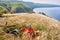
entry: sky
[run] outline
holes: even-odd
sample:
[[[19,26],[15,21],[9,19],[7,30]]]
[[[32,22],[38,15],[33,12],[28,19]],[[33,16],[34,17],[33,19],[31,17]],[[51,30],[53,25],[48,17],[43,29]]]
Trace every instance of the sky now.
[[[60,0],[9,0],[12,1],[25,1],[30,2],[41,3],[45,3],[52,4],[56,4],[60,5]],[[1,1],[6,1],[4,0],[0,0]]]
[[[54,4],[59,4],[60,6],[60,0],[24,0],[22,1],[26,1],[29,2],[27,1],[32,2],[39,3],[43,3]]]

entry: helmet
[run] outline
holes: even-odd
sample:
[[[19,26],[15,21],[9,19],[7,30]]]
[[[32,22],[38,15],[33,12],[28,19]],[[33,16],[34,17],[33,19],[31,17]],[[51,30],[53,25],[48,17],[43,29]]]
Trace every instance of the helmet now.
[[[29,28],[31,27],[31,24],[27,24],[26,27]]]

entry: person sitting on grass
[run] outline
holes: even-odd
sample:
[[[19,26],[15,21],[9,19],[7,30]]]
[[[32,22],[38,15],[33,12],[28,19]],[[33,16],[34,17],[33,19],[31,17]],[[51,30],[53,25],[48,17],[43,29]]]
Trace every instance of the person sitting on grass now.
[[[35,34],[35,30],[31,27],[31,24],[27,24],[26,27],[23,27],[19,30],[22,31],[29,33],[30,35],[34,35]]]
[[[35,30],[32,28],[31,24],[27,24],[26,26],[28,30],[28,32],[30,35],[34,35],[35,34]]]

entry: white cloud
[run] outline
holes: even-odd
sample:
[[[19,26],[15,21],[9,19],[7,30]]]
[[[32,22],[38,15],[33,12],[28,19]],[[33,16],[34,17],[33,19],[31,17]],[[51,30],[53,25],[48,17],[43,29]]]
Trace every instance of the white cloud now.
[[[60,0],[24,0],[22,1],[27,1],[39,3],[44,3],[55,4],[60,4]]]

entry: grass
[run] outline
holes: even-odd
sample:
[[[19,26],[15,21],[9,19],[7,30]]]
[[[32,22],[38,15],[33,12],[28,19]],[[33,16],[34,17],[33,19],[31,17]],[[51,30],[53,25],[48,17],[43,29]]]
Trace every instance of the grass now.
[[[57,21],[51,18],[38,14],[34,15],[36,14],[26,14],[28,15],[24,14],[19,14],[21,15],[16,14],[16,15],[13,16],[12,14],[12,17],[8,17],[7,20],[8,24],[6,25],[14,25],[18,28],[24,26],[25,26],[25,25],[30,23],[32,26],[32,28],[36,30],[37,32],[39,29],[38,35],[35,35],[35,38],[32,38],[29,34],[27,35],[26,33],[22,33],[22,36],[17,35],[20,37],[18,38],[19,37],[15,37],[16,40],[21,39],[19,40],[24,40],[22,39],[27,40],[60,40],[60,29],[59,25],[60,27],[59,21]],[[11,15],[10,14],[10,16],[11,16]],[[12,37],[12,36],[11,35],[11,37]],[[14,37],[14,36],[13,35],[13,37]],[[7,37],[7,39],[8,39],[8,38]]]
[[[38,35],[39,36],[35,35],[35,38],[31,39],[33,38],[31,36],[24,33],[23,32],[21,36],[19,36],[21,40],[25,39],[26,40],[30,40],[28,39],[32,40],[38,38],[36,37],[40,36],[39,38],[42,40],[60,40],[60,28],[52,27],[46,27],[46,30],[44,27],[40,27],[36,29],[40,31],[40,33],[38,33]],[[17,38],[17,37],[16,36],[16,38]],[[19,38],[18,37],[18,39],[19,39]]]
[[[0,40],[5,40],[5,38],[1,37],[0,36]]]

